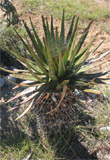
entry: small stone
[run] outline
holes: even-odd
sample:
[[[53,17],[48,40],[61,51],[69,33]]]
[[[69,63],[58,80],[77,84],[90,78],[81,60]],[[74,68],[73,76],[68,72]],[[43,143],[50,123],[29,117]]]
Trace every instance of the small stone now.
[[[107,127],[103,127],[98,130],[102,131],[106,131],[110,132],[110,126],[105,126]]]
[[[9,75],[6,77],[10,80],[15,82],[16,80],[16,78],[14,78]],[[10,83],[10,82],[9,81],[9,83]]]
[[[10,70],[14,70],[16,68],[13,66],[9,66],[8,69]]]
[[[84,96],[84,93],[82,91],[75,89],[74,94],[76,96]]]
[[[79,96],[80,93],[79,92],[77,89],[75,89],[74,94],[75,96]]]

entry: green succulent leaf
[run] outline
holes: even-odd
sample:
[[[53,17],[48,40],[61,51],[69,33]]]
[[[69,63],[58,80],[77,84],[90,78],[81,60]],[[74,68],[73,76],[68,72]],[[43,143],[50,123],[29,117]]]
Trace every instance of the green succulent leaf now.
[[[53,92],[62,92],[61,98],[56,108],[49,112],[50,113],[57,110],[61,104],[66,94],[68,88],[72,90],[77,89],[89,93],[97,94],[101,94],[101,92],[92,89],[92,86],[99,84],[105,84],[105,80],[108,80],[108,78],[102,78],[109,72],[103,72],[92,74],[88,74],[89,70],[94,66],[89,66],[94,63],[94,59],[88,59],[88,56],[93,54],[96,50],[102,43],[102,42],[91,51],[90,50],[91,47],[95,38],[91,38],[90,42],[87,44],[85,44],[85,40],[88,34],[92,22],[92,20],[77,41],[78,27],[79,17],[73,16],[67,35],[65,35],[65,31],[64,9],[63,11],[61,23],[61,28],[58,32],[58,27],[55,28],[53,24],[53,16],[51,16],[51,22],[49,27],[48,19],[46,19],[42,15],[42,22],[43,26],[44,34],[43,40],[41,40],[30,17],[31,30],[25,22],[23,22],[26,33],[24,36],[21,36],[15,28],[16,33],[23,45],[26,51],[25,54],[18,50],[15,44],[11,45],[9,42],[7,46],[3,46],[3,49],[7,51],[11,55],[16,57],[16,59],[27,69],[21,70],[17,70],[11,71],[7,69],[0,67],[0,70],[10,73],[10,76],[16,78],[20,79],[25,81],[18,84],[9,79],[9,81],[16,85],[14,88],[15,89],[19,87],[27,87],[22,92],[11,98],[8,102],[14,100],[19,97],[28,93],[31,93],[27,99],[19,103],[18,106],[12,108],[12,110],[16,109],[16,108],[25,103],[30,102],[30,104],[24,111],[16,120],[17,120],[23,116],[35,105],[42,99],[46,92],[50,93]],[[7,80],[9,78],[5,77]]]
[[[26,64],[28,64],[31,68],[31,69],[35,71],[37,75],[45,75],[43,71],[42,73],[42,71],[36,64],[36,63],[29,59],[25,59]]]
[[[0,67],[0,70],[10,73],[14,73],[12,74],[17,73],[21,72],[18,70],[19,71],[14,71],[6,69],[2,67]]]
[[[44,73],[47,74],[47,72],[46,69],[44,67],[42,61],[39,59],[39,57],[35,54],[35,52],[33,51],[32,47],[29,42],[26,38],[25,41],[24,40],[15,29],[15,31],[24,45],[32,57],[33,57],[34,60],[37,64],[39,67]],[[21,59],[21,61],[24,61]],[[27,41],[25,42],[25,41]],[[26,42],[28,42],[26,43]],[[18,54],[19,55],[19,54]]]
[[[10,74],[10,76],[16,78],[20,79],[33,81],[37,81],[37,80],[34,76],[33,77],[31,73],[25,74],[27,73],[22,73],[20,74]]]
[[[75,60],[75,66],[79,64],[84,58],[85,57],[86,57],[85,61],[87,59],[90,53],[88,52],[94,40],[94,39],[88,44],[76,55]]]
[[[58,48],[59,46],[59,41],[60,43],[58,31],[58,27],[56,27],[55,31],[56,43]]]
[[[69,55],[69,49],[67,48],[64,53],[63,56],[64,67],[65,66],[66,66],[67,63],[69,58],[68,59]]]
[[[53,41],[54,44],[55,42],[55,37],[53,24],[53,16],[51,16],[51,34]]]
[[[64,9],[63,12],[62,19],[61,30],[60,37],[60,41],[61,49],[63,47],[65,40],[65,33],[64,20]]]
[[[29,52],[38,66],[43,72],[44,73],[48,75],[48,73],[45,67],[45,63],[43,63],[35,53],[30,44],[27,39],[27,43]]]
[[[70,40],[72,33],[73,28],[75,19],[75,16],[73,16],[71,24],[67,35],[66,42],[66,43]]]
[[[86,29],[85,30],[79,41],[76,46],[74,50],[75,54],[77,54],[81,48],[84,43],[85,40],[88,34],[89,29],[92,23],[91,21],[90,23]]]
[[[45,60],[45,58],[42,52],[42,48],[40,48],[35,38],[35,37],[31,32],[29,28],[25,22],[24,21],[24,25],[27,32],[31,40],[35,50],[36,50],[37,53],[39,57],[39,60],[41,57],[42,60],[40,61]],[[31,24],[35,35],[35,32],[37,34],[34,29],[32,23]],[[40,46],[41,44],[39,40]]]
[[[71,67],[73,65],[76,54],[75,50],[74,52],[74,48],[76,37],[76,33],[75,33],[73,41],[70,48],[69,49],[69,55],[68,60],[70,60],[70,65],[69,66]]]
[[[58,77],[62,77],[65,73],[65,68],[63,58],[60,50],[58,50],[59,55],[59,59],[58,72]]]
[[[26,65],[29,71],[32,75],[32,76],[36,78],[36,80],[42,83],[43,83],[47,81],[43,80],[42,75],[40,76],[37,75],[36,72],[35,73],[27,62],[26,61]],[[40,77],[41,77],[41,78],[40,79]]]
[[[73,31],[71,35],[70,41],[69,44],[69,48],[70,48],[73,42],[75,35],[77,31],[78,24],[79,20],[79,17],[76,17]]]
[[[40,40],[38,35],[32,22],[31,17],[30,19],[31,25],[36,39],[38,41],[36,42],[34,38],[35,44],[35,49],[40,57],[41,57],[44,62],[46,62],[45,55],[44,56],[45,51],[44,53],[43,50],[44,48],[42,43],[41,40]]]
[[[44,18],[42,15],[42,19],[43,27],[44,30],[46,41],[48,37],[47,36],[47,30]]]
[[[54,62],[52,53],[48,50],[48,49],[47,47],[47,51],[49,63],[49,77],[52,79],[50,80],[57,81],[56,71],[54,70],[56,70],[55,63]]]

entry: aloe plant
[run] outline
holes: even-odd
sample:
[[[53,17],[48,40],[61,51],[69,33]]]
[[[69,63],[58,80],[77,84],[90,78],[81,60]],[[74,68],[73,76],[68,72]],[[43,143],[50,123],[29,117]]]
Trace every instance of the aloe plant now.
[[[57,26],[54,30],[53,22],[53,18],[51,15],[51,25],[50,29],[47,19],[45,20],[42,15],[42,20],[44,32],[43,40],[40,39],[33,23],[30,17],[30,21],[32,30],[32,32],[25,22],[23,22],[27,33],[27,35],[22,36],[15,30],[17,35],[23,44],[28,54],[30,54],[30,59],[29,56],[24,55],[20,52],[14,46],[10,45],[8,47],[4,47],[10,54],[15,56],[20,63],[25,66],[26,70],[17,70],[12,71],[1,68],[3,70],[10,73],[10,76],[16,78],[23,80],[20,84],[10,81],[16,85],[14,88],[21,87],[25,87],[24,91],[23,91],[7,101],[8,103],[17,98],[28,93],[32,94],[25,100],[21,102],[18,106],[30,101],[30,105],[26,109],[16,120],[20,118],[36,104],[42,99],[43,95],[47,92],[49,93],[54,92],[63,92],[59,103],[53,111],[56,111],[60,105],[68,89],[74,90],[77,89],[81,90],[85,92],[91,92],[97,94],[101,93],[90,88],[95,85],[100,83],[104,83],[101,76],[107,73],[97,73],[93,74],[87,73],[90,67],[86,62],[87,58],[92,53],[89,51],[94,39],[94,38],[87,44],[84,47],[84,42],[88,34],[92,21],[84,31],[78,42],[77,37],[78,25],[79,17],[73,16],[71,24],[68,32],[65,37],[64,17],[64,13],[63,11],[61,26],[61,31],[59,34]],[[17,106],[11,109],[14,110]]]

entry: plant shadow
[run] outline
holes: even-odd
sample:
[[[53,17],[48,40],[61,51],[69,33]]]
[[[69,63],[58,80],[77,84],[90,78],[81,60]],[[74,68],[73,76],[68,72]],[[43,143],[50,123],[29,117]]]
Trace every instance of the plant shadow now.
[[[16,148],[16,147],[20,145],[17,145],[23,142],[22,141],[28,136],[20,130],[18,126],[17,122],[15,122],[13,117],[9,115],[11,114],[8,112],[7,111],[8,109],[6,105],[4,104],[2,105],[0,105],[0,119],[1,123],[0,132],[1,136],[0,134],[1,140],[1,146],[4,147],[8,146],[12,146]]]
[[[73,126],[67,129],[62,128],[61,131],[60,131],[57,133],[55,138],[52,137],[54,136],[50,136],[50,145],[52,141],[53,138],[54,140],[54,144],[58,141],[58,142],[55,148],[56,148],[56,156],[58,156],[62,155],[62,157],[66,160],[66,159],[71,160],[77,159],[86,160],[90,160],[94,159],[96,160],[98,159],[96,155],[92,154],[89,153],[87,148],[85,147],[83,143],[83,139],[80,135],[81,133],[76,131],[75,128],[80,125],[83,126],[87,126],[89,122],[90,123],[93,125],[95,121],[92,117],[83,112],[83,110],[76,107],[75,109],[76,115],[77,122],[73,124]],[[91,131],[91,129],[87,129],[86,127],[87,130]],[[87,134],[87,133],[88,132],[84,133]],[[78,121],[79,119],[79,123]],[[59,138],[60,136],[60,140]]]
[[[50,145],[53,146],[55,146],[56,153],[56,157],[59,157],[59,160],[62,158],[62,160],[80,160],[78,159],[85,160],[91,160],[93,159],[98,160],[97,156],[93,154],[90,154],[87,149],[81,142],[79,139],[80,139],[78,135],[71,129],[70,131],[70,129],[68,130],[56,133],[56,134],[53,138],[52,134],[50,139],[49,137],[50,141]],[[54,138],[54,143],[53,141]]]
[[[87,149],[85,144],[83,140],[84,140],[84,138],[81,134],[81,130],[79,131],[75,128],[78,128],[78,126],[82,126],[84,128],[85,132],[85,134],[91,134],[94,136],[98,135],[96,133],[91,130],[93,129],[86,126],[90,126],[88,125],[94,126],[95,122],[95,119],[86,113],[84,111],[85,106],[77,105],[79,106],[74,106],[74,121],[70,127],[64,127],[67,125],[62,125],[62,126],[59,131],[59,129],[54,127],[54,126],[50,128],[48,127],[47,126],[46,131],[43,127],[46,137],[47,141],[52,148],[55,152],[55,157],[59,157],[56,159],[63,160],[94,160],[92,159],[98,160],[96,153],[89,153],[89,150]],[[38,130],[34,127],[37,125],[33,124],[35,125],[32,128],[32,132],[33,134]],[[37,123],[37,120],[36,121]]]
[[[46,134],[46,139],[49,145],[54,150],[55,156],[57,159],[62,160],[94,160],[92,159],[98,160],[97,156],[93,153],[89,153],[89,151],[84,142],[84,137],[81,136],[81,131],[77,130],[78,125],[79,126],[83,126],[85,129],[85,134],[89,134],[88,133],[94,134],[91,128],[87,127],[88,125],[94,126],[95,122],[95,119],[83,111],[85,106],[77,105],[78,106],[74,106],[74,121],[71,126],[67,127],[64,127],[68,125],[63,124],[60,129],[56,128],[53,126],[50,128],[47,127],[45,131],[45,128],[44,131]],[[1,105],[0,110],[1,108],[1,136],[2,144],[6,146],[11,146],[16,147],[20,146],[20,143],[22,143],[24,139],[29,138],[34,142],[37,140],[39,144],[41,140],[39,137],[40,136],[38,132],[38,119],[34,117],[36,114],[36,112],[30,112],[30,114],[25,117],[25,121],[29,121],[29,126],[27,126],[31,131],[31,137],[24,132],[19,126],[19,123],[14,121],[16,114],[12,113],[12,116],[8,111],[7,113],[8,107],[5,105]],[[49,159],[52,160],[57,160],[55,159]],[[42,149],[43,151],[43,146]]]

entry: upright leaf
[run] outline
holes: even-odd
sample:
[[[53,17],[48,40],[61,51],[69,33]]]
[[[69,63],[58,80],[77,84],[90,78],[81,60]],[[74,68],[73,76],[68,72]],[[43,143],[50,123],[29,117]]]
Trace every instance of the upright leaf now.
[[[74,23],[75,17],[76,16],[73,16],[71,24],[67,35],[66,42],[67,44],[68,42],[71,37],[72,32]]]
[[[51,16],[51,34],[53,41],[54,44],[55,42],[55,37],[54,33],[53,20],[53,16]]]
[[[55,65],[52,63],[54,63],[53,58],[51,53],[48,49],[47,47],[47,51],[49,62],[49,78],[54,81],[57,81],[57,77],[55,73]]]
[[[80,64],[81,59],[83,59],[83,58],[87,52],[85,51],[89,51],[90,48],[94,40],[94,39],[90,41],[92,42],[90,42],[77,54],[75,58],[75,67],[79,62]]]
[[[43,27],[44,30],[46,41],[48,37],[47,36],[47,30],[44,18],[42,15],[42,19]]]
[[[69,42],[69,47],[70,49],[72,44],[77,31],[78,21],[79,23],[79,17],[76,17],[73,31]]]
[[[40,40],[38,35],[33,24],[31,20],[31,17],[30,19],[31,25],[36,39],[38,43],[38,45],[36,45],[35,49],[36,47],[39,48],[39,52],[37,48],[36,51],[38,51],[38,55],[40,51],[40,55],[44,61],[46,61],[45,56],[43,53],[44,53],[43,50],[44,48],[42,43],[41,40]]]
[[[63,11],[62,20],[61,29],[60,38],[61,48],[63,46],[65,39],[65,34],[64,21],[64,9]]]
[[[76,46],[74,52],[77,54],[81,48],[84,43],[85,40],[88,34],[89,29],[93,21],[91,21],[88,26],[85,30],[79,41]]]
[[[60,50],[58,50],[59,56],[58,69],[58,77],[62,77],[65,73],[65,68],[63,58]]]

